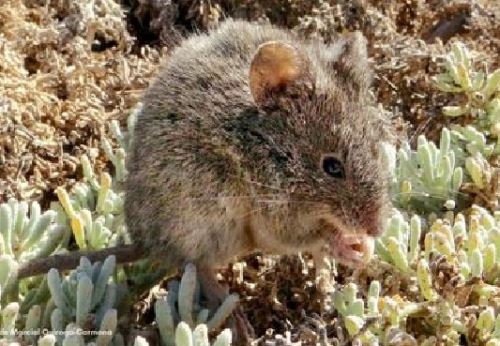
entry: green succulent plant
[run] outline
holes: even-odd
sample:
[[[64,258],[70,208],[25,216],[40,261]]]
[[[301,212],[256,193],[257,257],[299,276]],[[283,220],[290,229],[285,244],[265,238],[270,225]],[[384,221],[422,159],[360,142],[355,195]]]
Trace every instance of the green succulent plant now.
[[[436,84],[439,89],[445,92],[458,93],[463,93],[466,97],[465,104],[443,107],[443,112],[446,116],[455,117],[466,115],[470,115],[477,118],[477,124],[483,130],[489,131],[493,127],[500,121],[500,68],[491,73],[487,71],[475,71],[474,64],[471,53],[463,43],[457,42],[452,45],[452,51],[444,57],[444,62],[445,72],[438,75],[434,78]]]
[[[168,288],[168,294],[166,298],[160,298],[156,301],[155,306],[156,320],[164,346],[175,345],[177,338],[177,332],[175,326],[183,322],[190,327],[205,325],[207,329],[211,331],[220,328],[236,307],[238,302],[238,296],[234,294],[229,295],[222,303],[214,313],[210,314],[209,310],[202,307],[199,283],[197,280],[196,269],[194,265],[188,264],[185,268],[180,282],[176,281],[170,281]]]
[[[404,143],[397,153],[397,160],[395,156],[395,151],[389,147],[383,148],[388,161],[396,162],[395,171],[391,178],[392,192],[393,198],[397,206],[404,209],[413,209],[424,212],[438,211],[446,200],[459,198],[459,189],[463,181],[463,168],[456,165],[455,153],[451,145],[451,135],[449,129],[443,128],[439,148],[433,142],[426,139],[423,135],[419,136],[416,150],[412,150],[408,143]]]
[[[422,232],[421,227],[421,220],[418,215],[414,215],[409,222],[405,220],[404,215],[395,209],[393,216],[388,220],[386,229],[381,237],[376,240],[375,245],[376,254],[383,260],[394,265],[401,271],[409,274],[411,266],[415,267],[420,250],[420,240]]]
[[[98,330],[103,332],[97,336],[96,342],[101,345],[106,345],[110,344],[117,326],[117,312],[116,307],[121,297],[118,285],[110,280],[115,270],[115,257],[110,255],[102,264],[98,262],[91,264],[85,257],[81,258],[80,265],[66,278],[62,281],[57,269],[51,269],[48,274],[47,279],[51,295],[51,299],[54,303],[55,307],[51,313],[50,318],[52,330],[59,331],[68,329],[75,330],[79,328],[83,330]],[[64,344],[64,338],[68,338],[68,335],[56,335],[58,342]],[[71,339],[75,338],[83,340],[83,335],[71,336]]]

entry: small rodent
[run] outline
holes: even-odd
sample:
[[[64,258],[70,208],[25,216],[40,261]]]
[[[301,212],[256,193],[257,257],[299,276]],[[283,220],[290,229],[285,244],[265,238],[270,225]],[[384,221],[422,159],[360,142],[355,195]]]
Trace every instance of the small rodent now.
[[[150,256],[175,267],[191,262],[196,264],[205,289],[212,294],[223,296],[213,273],[214,268],[226,264],[234,258],[260,250],[266,253],[287,254],[303,251],[331,253],[338,261],[351,265],[361,264],[369,251],[373,238],[381,234],[384,218],[390,204],[387,191],[388,172],[381,159],[381,142],[391,138],[392,130],[390,121],[379,114],[373,106],[369,92],[371,75],[367,58],[366,41],[359,32],[347,35],[330,45],[317,41],[302,40],[290,32],[265,24],[228,20],[212,33],[192,36],[175,49],[156,79],[147,91],[135,127],[131,151],[128,158],[125,211],[128,229],[136,245],[132,250],[136,257]]]
[[[366,41],[360,33],[350,34],[332,45],[301,40],[289,32],[269,25],[227,20],[214,32],[191,37],[175,50],[156,80],[146,92],[134,132],[134,140],[129,160],[125,207],[127,222],[132,238],[152,255],[176,266],[191,261],[198,266],[211,268],[225,264],[235,257],[259,250],[277,255],[302,251],[318,252],[326,243],[337,260],[352,265],[361,262],[370,238],[380,235],[385,213],[389,204],[387,185],[387,168],[381,164],[379,143],[390,136],[390,122],[380,116],[370,104],[370,70],[367,62]]]

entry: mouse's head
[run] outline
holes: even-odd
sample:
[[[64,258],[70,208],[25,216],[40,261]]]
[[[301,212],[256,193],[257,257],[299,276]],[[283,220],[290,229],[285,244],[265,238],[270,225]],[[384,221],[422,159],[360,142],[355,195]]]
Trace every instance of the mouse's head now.
[[[280,189],[269,192],[285,193],[288,203],[279,207],[270,207],[272,212],[281,214],[287,228],[295,227],[279,233],[283,242],[303,248],[326,241],[337,258],[347,263],[356,264],[362,256],[370,239],[381,234],[389,201],[387,188],[388,172],[381,159],[381,142],[390,138],[391,128],[389,120],[382,117],[369,103],[370,74],[367,61],[366,42],[361,34],[355,33],[330,46],[317,43],[308,43],[298,46],[284,42],[268,42],[259,47],[251,64],[249,76],[250,91],[260,112],[252,121],[248,149],[253,161],[253,179],[259,181],[263,187],[274,186]]]

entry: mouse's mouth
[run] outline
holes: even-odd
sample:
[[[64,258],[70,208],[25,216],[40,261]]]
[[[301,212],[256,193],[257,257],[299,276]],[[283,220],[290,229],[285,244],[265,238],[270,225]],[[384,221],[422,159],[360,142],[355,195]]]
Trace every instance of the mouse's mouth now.
[[[346,234],[342,232],[338,232],[333,238],[333,241],[330,245],[330,252],[337,261],[351,267],[363,267],[371,258],[374,251],[374,239],[373,237],[361,234]]]
[[[339,262],[350,267],[358,268],[363,266],[368,263],[372,256],[374,251],[374,237],[361,232],[358,233],[354,231],[347,232],[347,231],[340,230],[332,225],[327,228],[332,228],[332,231],[327,232],[332,235],[328,241],[329,253]]]

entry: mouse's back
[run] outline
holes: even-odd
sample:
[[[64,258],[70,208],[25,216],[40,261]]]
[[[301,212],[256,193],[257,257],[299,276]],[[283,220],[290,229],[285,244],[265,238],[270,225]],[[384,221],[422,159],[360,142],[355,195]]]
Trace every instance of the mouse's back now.
[[[183,109],[183,116],[219,116],[234,112],[233,107],[246,107],[251,100],[248,88],[248,70],[250,62],[258,46],[264,42],[272,40],[291,41],[290,33],[265,24],[259,25],[241,21],[228,20],[222,24],[220,28],[208,34],[197,35],[190,38],[173,51],[155,83],[148,91],[145,96],[145,101],[154,113],[165,113],[174,112],[177,107],[190,106]],[[143,115],[145,121],[149,116],[148,112]],[[192,113],[187,115],[188,109],[192,107]],[[205,114],[200,114],[199,109],[204,109]]]

